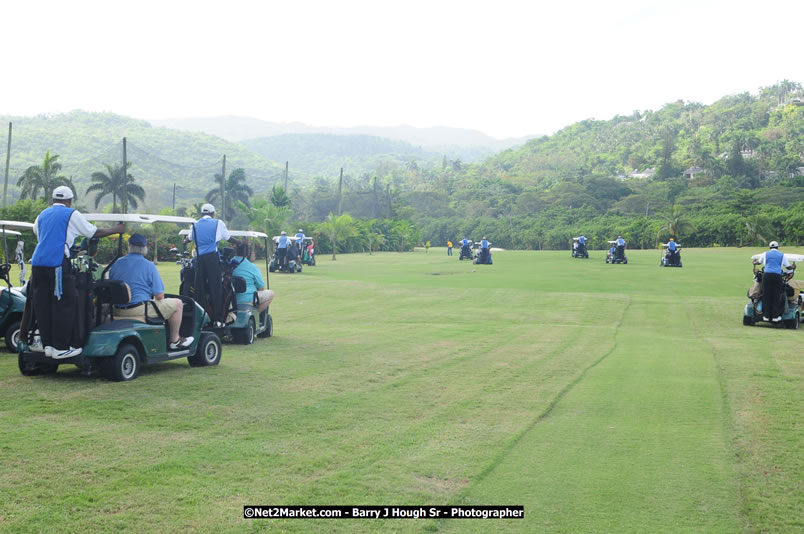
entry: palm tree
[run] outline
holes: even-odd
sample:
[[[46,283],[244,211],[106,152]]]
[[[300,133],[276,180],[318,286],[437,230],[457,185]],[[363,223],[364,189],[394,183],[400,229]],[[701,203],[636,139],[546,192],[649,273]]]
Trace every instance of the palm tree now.
[[[129,173],[123,173],[122,165],[116,164],[112,165],[104,164],[107,172],[94,172],[91,176],[92,185],[87,190],[85,194],[96,193],[95,202],[95,208],[98,208],[104,196],[111,195],[113,200],[113,213],[118,213],[118,199],[121,199],[123,213],[127,213],[127,209],[129,202],[134,209],[138,209],[138,201],[144,201],[145,192],[142,187],[134,183],[134,177]],[[132,162],[127,162],[126,167],[130,167]]]
[[[678,241],[681,234],[684,234],[695,231],[696,227],[686,216],[678,205],[674,205],[670,215],[665,217],[665,223],[658,229],[658,238],[664,235],[668,235]]]
[[[285,207],[276,207],[264,197],[257,197],[253,201],[251,206],[246,206],[243,202],[235,201],[235,207],[247,216],[249,220],[249,227],[254,230],[265,232],[270,237],[278,235],[293,214],[293,211]],[[272,239],[269,246],[273,245]]]
[[[273,185],[270,198],[271,202],[274,206],[281,207],[290,207],[290,201],[285,190],[283,186],[279,185]]]
[[[227,222],[231,221],[235,213],[235,201],[239,201],[247,207],[250,207],[250,197],[254,195],[253,191],[246,183],[246,175],[244,169],[240,168],[236,168],[230,174],[224,185],[225,195],[225,199],[222,205],[224,217]],[[221,191],[220,187],[216,187],[208,192],[205,198],[207,202],[221,206]],[[215,178],[216,183],[220,183],[221,179],[221,175],[216,173]]]
[[[381,233],[377,233],[372,230],[366,234],[369,249],[369,253],[371,256],[374,248],[378,249],[385,244],[386,239],[385,235]]]
[[[772,232],[766,219],[760,215],[753,215],[747,219],[744,223],[745,234],[747,242],[761,245],[767,241],[767,237]]]
[[[336,217],[331,211],[325,221],[321,224],[321,228],[324,233],[330,239],[333,249],[332,261],[336,260],[337,241],[342,240],[351,236],[354,230],[354,219],[347,213]]]
[[[57,160],[60,155],[52,155],[48,149],[41,167],[38,165],[30,166],[18,180],[17,185],[22,187],[20,199],[30,198],[36,201],[42,192],[42,198],[47,200],[52,192],[52,190],[61,185],[70,185],[68,179],[57,174],[62,170],[62,166]]]

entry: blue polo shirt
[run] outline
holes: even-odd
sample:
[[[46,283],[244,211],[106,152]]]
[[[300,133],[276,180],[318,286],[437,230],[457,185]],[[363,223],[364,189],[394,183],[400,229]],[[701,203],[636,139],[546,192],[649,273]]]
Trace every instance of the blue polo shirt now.
[[[489,242],[485,239],[481,241],[481,248],[488,248],[489,244]]]
[[[621,238],[619,238],[616,240],[616,244],[619,246],[625,246],[626,244],[625,240]]]
[[[235,256],[232,261],[240,264],[233,270],[233,276],[238,276],[243,278],[246,282],[246,291],[243,293],[237,293],[236,298],[238,303],[253,303],[253,295],[255,291],[266,286],[258,267],[243,257]]]
[[[670,241],[668,244],[668,249],[673,252],[676,250],[676,244],[674,241]]]
[[[131,305],[138,304],[152,299],[154,295],[164,292],[164,285],[155,265],[140,254],[129,254],[117,260],[112,266],[109,272],[109,278],[126,282],[131,290]]]
[[[285,235],[281,235],[278,241],[277,248],[287,248],[288,246],[288,237]]]

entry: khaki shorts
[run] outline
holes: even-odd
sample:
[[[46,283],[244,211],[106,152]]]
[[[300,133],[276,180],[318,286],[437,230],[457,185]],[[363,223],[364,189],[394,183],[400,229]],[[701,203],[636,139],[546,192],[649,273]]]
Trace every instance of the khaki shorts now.
[[[269,303],[273,300],[274,296],[274,292],[271,290],[262,290],[257,292],[258,294],[258,300],[259,304],[263,304],[268,301]]]
[[[152,300],[148,307],[148,317],[154,319],[159,318],[154,308],[154,303],[166,321],[177,309],[180,299],[172,298],[164,298],[159,300]],[[120,319],[130,319],[145,322],[145,304],[143,303],[131,308],[125,308],[115,307],[114,314],[115,318]]]

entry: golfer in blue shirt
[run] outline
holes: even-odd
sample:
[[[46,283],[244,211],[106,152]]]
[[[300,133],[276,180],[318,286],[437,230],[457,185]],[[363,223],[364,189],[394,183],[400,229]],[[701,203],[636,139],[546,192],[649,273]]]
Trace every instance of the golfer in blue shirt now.
[[[775,241],[771,241],[769,245],[769,250],[759,256],[757,262],[764,265],[764,272],[762,276],[762,295],[763,317],[764,321],[780,322],[782,319],[781,314],[784,311],[780,296],[783,290],[783,268],[789,268],[791,265],[782,252],[778,250],[779,244]]]
[[[177,298],[165,298],[163,283],[155,265],[144,257],[147,253],[147,241],[143,234],[132,234],[128,242],[128,254],[114,262],[109,271],[109,279],[124,281],[129,286],[131,297],[128,304],[116,306],[114,314],[116,319],[129,319],[145,322],[146,310],[149,318],[158,318],[156,307],[168,324],[170,337],[168,346],[172,350],[180,350],[188,347],[193,343],[194,337],[180,337],[179,332],[182,318],[183,302]],[[146,302],[152,303],[146,306]]]
[[[243,278],[246,282],[246,291],[242,293],[237,293],[236,297],[238,304],[253,304],[254,300],[254,294],[257,293],[258,305],[258,312],[261,313],[268,308],[274,297],[274,292],[266,288],[266,284],[261,275],[259,268],[247,259],[249,252],[249,247],[245,244],[237,245],[237,254],[232,261],[237,265],[232,274]]]

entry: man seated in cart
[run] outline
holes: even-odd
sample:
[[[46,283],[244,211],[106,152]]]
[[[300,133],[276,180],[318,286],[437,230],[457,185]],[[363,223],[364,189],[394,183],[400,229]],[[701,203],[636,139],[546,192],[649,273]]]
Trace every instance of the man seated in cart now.
[[[165,298],[163,283],[155,265],[145,257],[147,253],[147,240],[143,234],[132,234],[128,242],[128,254],[114,262],[109,271],[109,279],[124,281],[129,287],[131,295],[129,303],[115,306],[114,315],[115,319],[129,319],[145,322],[146,310],[149,318],[154,319],[159,318],[157,310],[167,322],[169,330],[169,350],[181,350],[190,346],[195,338],[191,337],[183,338],[179,334],[183,313],[183,301],[177,298]]]
[[[242,293],[237,293],[237,300],[238,304],[254,304],[254,294],[257,293],[258,305],[258,313],[261,314],[268,308],[274,297],[274,292],[266,288],[266,284],[261,275],[259,268],[247,259],[249,254],[249,246],[244,243],[240,243],[236,249],[237,255],[232,259],[232,263],[237,265],[231,275],[241,277],[246,281],[246,291]]]

